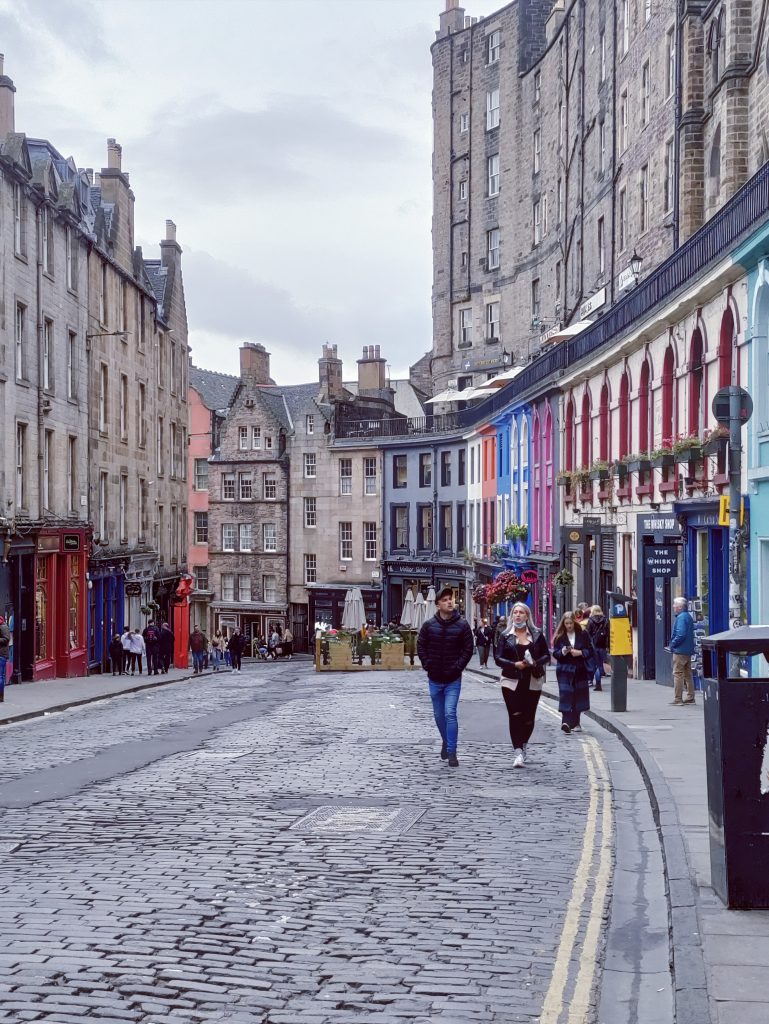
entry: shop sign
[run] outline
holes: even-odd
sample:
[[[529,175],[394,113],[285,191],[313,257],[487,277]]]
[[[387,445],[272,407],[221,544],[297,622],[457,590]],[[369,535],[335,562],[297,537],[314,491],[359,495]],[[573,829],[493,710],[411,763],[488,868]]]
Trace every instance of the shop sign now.
[[[79,552],[81,549],[81,538],[80,534],[74,533],[68,533],[62,535],[62,550],[66,552]]]
[[[640,516],[641,532],[658,533],[679,533],[678,522],[674,516]]]
[[[530,570],[524,570],[520,573],[522,582],[529,584],[536,583],[538,579],[538,574],[536,570],[528,569]]]
[[[561,330],[561,324],[562,323],[558,322],[552,327],[542,336],[541,341],[542,344],[546,344],[549,340],[558,334]]]
[[[137,582],[130,582],[125,585],[125,594],[128,596],[138,596],[141,594],[142,588],[141,584]]]
[[[636,278],[631,265],[622,270],[618,277],[618,291],[621,292],[636,285]]]
[[[584,527],[593,527],[602,525],[602,518],[599,516],[583,516],[582,522]]]
[[[643,550],[645,574],[652,577],[666,577],[670,578],[678,576],[678,545],[646,545]]]
[[[434,569],[437,574],[443,576],[464,576],[464,569],[431,562],[422,564],[413,563],[387,562],[387,572],[392,575],[413,576],[430,576]]]
[[[53,552],[58,552],[60,549],[60,541],[58,535],[52,536],[46,535],[38,536],[37,547],[37,551],[46,553]]]
[[[580,319],[583,319],[603,306],[606,300],[606,289],[605,286],[597,292],[582,304],[580,308]]]

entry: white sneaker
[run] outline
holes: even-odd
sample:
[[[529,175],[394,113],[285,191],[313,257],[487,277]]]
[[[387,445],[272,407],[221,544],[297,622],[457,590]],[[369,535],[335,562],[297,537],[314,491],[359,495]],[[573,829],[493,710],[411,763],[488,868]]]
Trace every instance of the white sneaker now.
[[[521,749],[516,752],[513,764],[513,768],[518,768],[524,766],[526,760],[524,751]]]

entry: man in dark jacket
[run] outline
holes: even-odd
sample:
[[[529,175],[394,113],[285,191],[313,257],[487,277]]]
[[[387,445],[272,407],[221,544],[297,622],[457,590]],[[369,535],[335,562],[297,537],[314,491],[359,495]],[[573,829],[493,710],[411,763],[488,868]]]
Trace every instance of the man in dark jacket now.
[[[167,674],[170,668],[172,662],[174,645],[174,634],[168,622],[164,622],[161,627],[160,631],[159,646],[159,654],[162,674]]]
[[[142,634],[146,648],[148,675],[155,675],[159,674],[160,662],[160,649],[159,645],[160,637],[160,630],[155,624],[153,620],[149,620],[147,625]]]
[[[457,750],[458,728],[457,707],[461,689],[461,676],[473,654],[473,636],[469,623],[455,610],[454,595],[452,587],[444,587],[436,598],[437,610],[435,616],[426,621],[421,628],[417,643],[417,651],[421,664],[427,675],[435,720],[443,742],[440,758],[448,761],[450,767],[458,767]]]

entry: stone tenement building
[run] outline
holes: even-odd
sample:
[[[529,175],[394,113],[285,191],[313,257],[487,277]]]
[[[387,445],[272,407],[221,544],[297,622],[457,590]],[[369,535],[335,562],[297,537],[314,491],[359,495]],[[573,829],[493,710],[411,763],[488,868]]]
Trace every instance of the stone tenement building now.
[[[109,139],[107,166],[98,174],[80,168],[46,141],[28,138],[15,130],[14,83],[3,73],[0,60],[0,193],[3,284],[2,317],[11,343],[0,348],[0,406],[6,425],[0,467],[3,489],[0,527],[5,556],[0,564],[0,610],[13,628],[12,669],[17,680],[79,675],[106,665],[108,640],[127,623],[141,625],[143,608],[156,605],[167,613],[170,593],[186,563],[187,330],[179,249],[172,222],[167,222],[159,260],[144,260],[134,241],[133,197],[117,143]]]
[[[461,389],[482,382],[510,361],[525,362],[545,346],[574,333],[653,271],[706,220],[769,158],[767,80],[762,3],[740,2],[687,4],[680,14],[672,0],[623,0],[617,3],[514,2],[483,19],[466,17],[457,0],[448,0],[433,49],[434,86],[433,347],[426,364],[414,367],[420,379],[430,376],[437,390],[454,380]]]

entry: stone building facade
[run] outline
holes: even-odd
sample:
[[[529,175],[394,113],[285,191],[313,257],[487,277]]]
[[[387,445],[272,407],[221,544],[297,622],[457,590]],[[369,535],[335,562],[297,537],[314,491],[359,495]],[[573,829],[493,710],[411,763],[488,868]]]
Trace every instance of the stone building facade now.
[[[767,142],[766,61],[761,59],[763,22],[759,3],[687,4],[679,16],[673,2],[512,3],[483,19],[469,18],[455,0],[448,0],[433,49],[434,87],[433,346],[428,370],[437,391],[453,380],[461,389],[481,382],[505,366],[504,353],[520,364],[592,320],[655,269],[708,218],[769,158]]]
[[[0,444],[2,493],[0,524],[3,558],[0,564],[0,610],[12,630],[11,670],[16,681],[85,674],[87,659],[87,558],[90,541],[87,477],[87,402],[86,383],[88,182],[71,159],[65,159],[48,141],[30,139],[15,129],[14,84],[3,72],[0,57],[0,239],[3,273],[1,308],[5,342],[0,348],[0,414],[4,427]]]
[[[107,146],[107,166],[91,178],[90,196],[93,209],[93,243],[88,260],[88,307],[89,501],[94,527],[94,550],[91,559],[89,665],[104,666],[110,637],[124,626],[142,627],[148,616],[170,620],[173,591],[187,568],[187,382],[188,362],[187,325],[181,267],[181,252],[173,222],[167,221],[159,260],[145,260],[134,238],[134,196],[127,173],[122,168],[122,148],[111,138]]]

